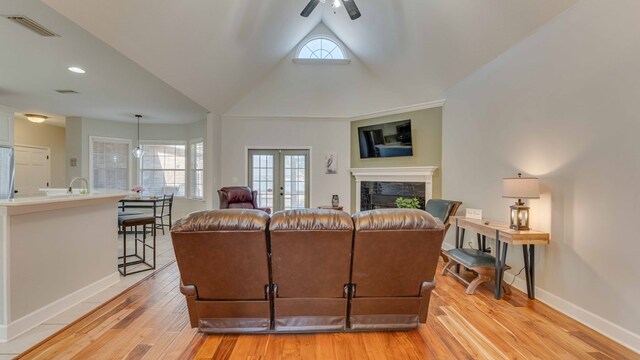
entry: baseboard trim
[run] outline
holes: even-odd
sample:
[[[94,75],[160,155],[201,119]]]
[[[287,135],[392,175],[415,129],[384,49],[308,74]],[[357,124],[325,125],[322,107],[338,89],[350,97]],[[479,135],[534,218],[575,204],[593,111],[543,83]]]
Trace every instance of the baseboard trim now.
[[[7,325],[0,325],[0,343],[8,342],[17,337],[74,306],[92,296],[106,289],[120,281],[120,275],[117,271],[109,275],[72,293],[12,322]]]
[[[634,351],[640,354],[640,335],[636,334],[577,305],[555,295],[546,290],[536,286],[536,300],[541,302],[598,332]],[[506,271],[504,280],[508,283],[514,282],[512,286],[521,291],[526,293],[526,280],[516,276]],[[454,246],[448,243],[443,243],[442,249],[447,250],[451,250]]]

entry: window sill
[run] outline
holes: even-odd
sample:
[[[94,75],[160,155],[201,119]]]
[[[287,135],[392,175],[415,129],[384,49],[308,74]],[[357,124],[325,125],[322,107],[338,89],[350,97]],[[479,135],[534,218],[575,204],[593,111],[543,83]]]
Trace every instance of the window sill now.
[[[321,65],[319,64],[326,65],[343,65],[350,64],[351,60],[349,59],[313,59],[299,58],[295,58],[294,57],[293,62],[299,64],[314,64]]]

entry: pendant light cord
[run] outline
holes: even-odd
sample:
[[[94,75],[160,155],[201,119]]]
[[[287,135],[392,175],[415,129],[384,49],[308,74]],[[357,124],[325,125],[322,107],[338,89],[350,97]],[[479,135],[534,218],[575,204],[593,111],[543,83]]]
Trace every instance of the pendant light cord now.
[[[140,147],[140,118],[143,116],[139,115],[135,115],[137,118],[137,147]]]

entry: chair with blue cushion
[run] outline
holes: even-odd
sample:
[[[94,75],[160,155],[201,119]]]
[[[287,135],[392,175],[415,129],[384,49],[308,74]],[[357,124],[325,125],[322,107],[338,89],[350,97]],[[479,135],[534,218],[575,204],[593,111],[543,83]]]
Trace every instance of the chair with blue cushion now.
[[[426,204],[425,210],[434,217],[440,219],[445,226],[445,237],[450,225],[450,217],[455,215],[462,202],[458,201],[447,200],[439,199],[429,199]],[[448,262],[449,260],[446,254],[441,250],[440,256],[442,257],[445,262]]]

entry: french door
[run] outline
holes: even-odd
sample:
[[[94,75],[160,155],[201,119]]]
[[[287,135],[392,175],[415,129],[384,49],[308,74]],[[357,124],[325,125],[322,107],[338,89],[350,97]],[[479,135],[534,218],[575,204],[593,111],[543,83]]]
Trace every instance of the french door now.
[[[258,207],[269,207],[274,211],[307,208],[309,204],[309,150],[293,150],[251,149],[248,153],[248,181],[251,188],[258,191]]]

